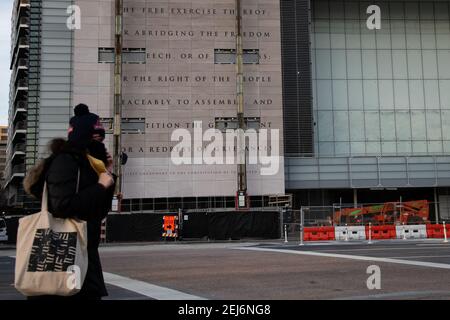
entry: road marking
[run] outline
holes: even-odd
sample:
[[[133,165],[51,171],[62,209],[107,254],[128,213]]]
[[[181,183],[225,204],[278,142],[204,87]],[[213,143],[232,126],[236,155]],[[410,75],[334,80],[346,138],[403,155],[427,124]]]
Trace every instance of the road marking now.
[[[441,246],[439,247],[387,247],[367,248],[363,248],[353,249],[349,248],[343,249],[325,249],[319,251],[321,252],[326,252],[353,251],[371,251],[400,250],[418,250],[439,249],[444,249],[448,250],[449,248],[450,247]]]
[[[207,300],[207,299],[175,290],[155,285],[145,282],[133,279],[110,273],[105,272],[103,273],[105,282],[112,285],[146,296],[158,300]]]
[[[289,250],[281,249],[259,248],[242,247],[240,248],[232,248],[239,250],[260,251],[265,252],[284,253],[302,255],[324,257],[337,258],[366,261],[372,261],[399,264],[410,265],[415,266],[436,268],[443,269],[450,269],[450,264],[437,263],[417,261],[402,260],[398,259],[375,257],[340,254],[325,253],[321,252],[307,251]]]
[[[431,255],[427,256],[406,256],[390,257],[388,258],[397,259],[405,259],[409,258],[413,259],[428,258],[443,258],[450,257],[450,255]]]
[[[370,300],[377,299],[398,298],[428,298],[435,296],[439,296],[440,298],[445,295],[446,296],[450,296],[450,291],[411,291],[409,292],[397,292],[381,294],[368,295],[360,296],[342,297],[331,299],[332,300]]]

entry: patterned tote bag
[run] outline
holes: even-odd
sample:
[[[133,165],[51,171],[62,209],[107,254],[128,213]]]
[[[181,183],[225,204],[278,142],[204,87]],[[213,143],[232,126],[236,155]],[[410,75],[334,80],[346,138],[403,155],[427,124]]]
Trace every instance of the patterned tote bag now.
[[[48,211],[48,190],[45,182],[43,191],[41,212],[20,218],[17,237],[15,275],[15,287],[18,291],[27,296],[47,295],[70,296],[80,291],[86,275],[88,263],[87,244],[87,226],[86,222],[71,218],[63,219],[55,218]],[[77,192],[78,192],[79,176],[78,172]]]

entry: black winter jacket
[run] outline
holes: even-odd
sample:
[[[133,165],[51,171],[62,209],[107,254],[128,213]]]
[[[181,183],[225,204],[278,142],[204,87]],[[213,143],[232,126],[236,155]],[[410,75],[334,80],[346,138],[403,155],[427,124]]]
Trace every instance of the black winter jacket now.
[[[29,182],[28,191],[37,198],[41,199],[44,182],[46,179],[48,190],[48,207],[53,216],[57,218],[76,218],[87,221],[88,237],[88,269],[81,291],[72,298],[97,298],[108,295],[104,282],[98,249],[100,241],[101,223],[110,210],[114,191],[114,186],[107,189],[98,183],[98,175],[91,166],[84,152],[65,143],[62,148],[45,160],[35,183]],[[78,177],[78,170],[80,170],[79,193],[76,192]]]

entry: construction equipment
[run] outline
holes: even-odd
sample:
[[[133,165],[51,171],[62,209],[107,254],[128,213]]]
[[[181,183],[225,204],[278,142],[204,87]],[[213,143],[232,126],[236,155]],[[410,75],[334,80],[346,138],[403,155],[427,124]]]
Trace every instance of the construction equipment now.
[[[334,215],[334,224],[341,224],[358,225],[371,223],[374,225],[423,223],[429,223],[429,202],[426,200],[416,200],[418,201],[400,202],[387,202],[383,204],[356,208],[345,208],[335,212]]]

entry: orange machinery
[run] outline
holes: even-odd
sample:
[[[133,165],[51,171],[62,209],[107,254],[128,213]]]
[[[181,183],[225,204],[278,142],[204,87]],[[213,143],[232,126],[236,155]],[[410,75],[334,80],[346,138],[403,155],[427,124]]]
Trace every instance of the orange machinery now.
[[[416,200],[418,201],[398,202],[389,202],[379,205],[368,206],[357,208],[347,208],[334,212],[334,224],[367,224],[370,222],[375,225],[392,224],[425,223],[429,223],[429,202],[426,200]]]

